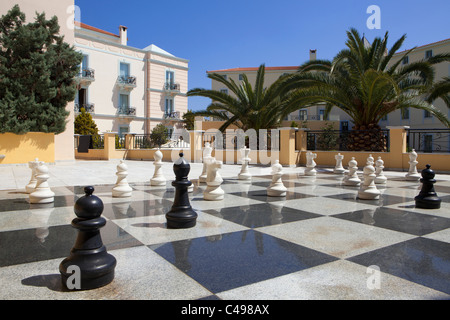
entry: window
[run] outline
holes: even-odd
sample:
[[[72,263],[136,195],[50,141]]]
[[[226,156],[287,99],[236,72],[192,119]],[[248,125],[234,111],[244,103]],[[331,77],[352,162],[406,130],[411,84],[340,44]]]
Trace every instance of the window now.
[[[126,63],[120,62],[120,76],[123,77],[128,77],[130,74],[130,67],[128,63]]]
[[[119,137],[123,137],[125,134],[129,132],[129,126],[119,126],[119,133],[118,131]]]
[[[166,83],[171,84],[175,83],[174,82],[174,72],[172,71],[166,71]]]
[[[428,59],[432,57],[433,55],[433,54],[432,50],[427,50],[425,53],[425,58]]]
[[[403,58],[402,63],[404,65],[409,63],[409,57],[407,56]]]
[[[319,112],[320,120],[328,120],[328,117],[325,117],[325,109],[320,109]]]
[[[299,120],[303,120],[301,121],[307,120],[307,110],[299,110]]]
[[[223,93],[228,94],[228,89],[220,89],[220,92]]]
[[[125,108],[129,107],[129,95],[125,94],[119,94],[119,108]]]
[[[243,80],[243,74],[239,74],[239,79],[240,81]]]
[[[388,117],[388,115],[384,115],[381,119],[381,121],[387,121]]]
[[[424,118],[431,118],[432,116],[430,112],[426,110],[424,110]]]
[[[165,115],[169,115],[173,113],[174,111],[174,103],[173,98],[167,97],[166,96],[165,103]]]
[[[341,131],[346,131],[344,132],[348,131],[349,127],[349,122],[347,121],[341,121]]]
[[[402,109],[401,112],[401,116],[402,120],[408,120],[409,118],[409,108],[404,108],[406,109]]]

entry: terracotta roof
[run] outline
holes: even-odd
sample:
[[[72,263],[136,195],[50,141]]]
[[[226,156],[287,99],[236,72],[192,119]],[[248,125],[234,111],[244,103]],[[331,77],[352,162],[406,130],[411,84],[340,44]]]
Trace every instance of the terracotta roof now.
[[[414,49],[420,49],[418,48],[426,47],[428,46],[437,44],[448,41],[450,40],[450,38],[449,38],[447,39],[446,39],[438,41],[423,45],[419,46],[418,46]],[[411,49],[407,49],[402,51],[396,52],[396,54],[397,54],[405,52]]]
[[[101,33],[112,36],[119,38],[120,38],[120,36],[103,30],[95,27],[90,26],[84,23],[77,21],[75,21],[75,25],[85,29]]]
[[[230,72],[238,72],[243,71],[241,72],[252,71],[256,71],[260,68],[256,67],[249,67],[247,68],[237,68],[225,69],[219,70],[207,71],[207,73]],[[298,66],[281,66],[277,67],[266,67],[265,70],[268,71],[287,70],[296,70],[300,67]]]

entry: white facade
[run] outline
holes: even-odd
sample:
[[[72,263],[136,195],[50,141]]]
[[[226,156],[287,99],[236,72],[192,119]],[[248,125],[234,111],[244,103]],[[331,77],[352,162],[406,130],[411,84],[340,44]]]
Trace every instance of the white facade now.
[[[79,22],[78,27],[75,31],[75,48],[85,56],[80,69],[78,92],[75,101],[75,113],[79,112],[79,108],[83,107],[91,113],[100,133],[105,132],[147,134],[159,123],[163,123],[171,132],[181,125],[180,121],[182,116],[187,110],[187,97],[188,61],[174,56],[154,45],[141,49],[134,48],[127,45],[127,27],[120,26],[118,35],[89,26]]]

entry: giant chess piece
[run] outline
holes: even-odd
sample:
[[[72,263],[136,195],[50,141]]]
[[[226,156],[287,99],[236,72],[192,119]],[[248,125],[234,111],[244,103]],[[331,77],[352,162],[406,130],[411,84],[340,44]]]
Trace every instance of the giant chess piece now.
[[[440,209],[441,199],[437,195],[434,189],[434,183],[437,181],[434,179],[435,175],[434,171],[429,168],[431,167],[428,163],[425,170],[424,168],[421,173],[422,177],[420,181],[422,184],[422,188],[419,194],[415,198],[415,205],[417,208],[430,209]]]
[[[251,159],[250,159],[248,155],[249,155],[250,149],[246,147],[245,147],[241,149],[242,160],[241,158],[242,165],[240,173],[238,175],[238,179],[241,180],[248,180],[252,177],[248,169],[248,165]]]
[[[336,163],[335,167],[333,171],[336,174],[341,174],[345,173],[345,169],[343,168],[342,163],[344,156],[339,153],[335,156]]]
[[[310,151],[309,150],[306,154],[307,163],[306,164],[305,175],[308,176],[314,176],[318,173],[317,172],[315,169],[316,164],[314,160],[316,157],[317,159],[317,154]]]
[[[377,189],[374,181],[376,177],[375,173],[375,169],[373,166],[373,161],[372,163],[370,159],[368,159],[367,163],[363,170],[364,181],[363,181],[358,192],[358,198],[366,200],[374,200],[379,199],[380,195],[380,191]]]
[[[50,188],[47,180],[49,179],[48,171],[48,167],[42,163],[36,167],[36,178],[37,182],[34,191],[29,194],[29,199],[30,203],[36,204],[49,203],[54,202],[54,196],[55,194]]]
[[[387,180],[386,176],[385,176],[383,171],[384,167],[384,161],[380,158],[382,157],[378,157],[377,161],[375,163],[376,166],[375,167],[376,171],[375,172],[376,177],[375,180],[375,184],[386,184]]]
[[[268,188],[267,189],[267,195],[270,196],[278,197],[282,197],[286,196],[287,189],[284,185],[282,181],[282,173],[283,175],[281,163],[280,165],[278,160],[276,160],[274,164],[272,166],[272,181]]]
[[[126,178],[128,175],[128,168],[126,164],[125,164],[123,160],[121,160],[119,165],[117,165],[117,170],[116,174],[118,178],[115,185],[112,189],[112,196],[115,197],[131,197],[132,193],[132,189],[129,185]]]
[[[101,217],[104,207],[102,200],[93,194],[94,189],[91,185],[84,188],[85,195],[78,199],[74,206],[74,211],[77,217],[72,220],[72,226],[78,230],[77,238],[74,246],[70,252],[70,255],[60,263],[59,268],[63,286],[69,289],[75,289],[86,290],[98,288],[109,284],[114,278],[114,271],[116,264],[116,259],[108,253],[101,239],[100,228],[106,225],[106,219]]]
[[[201,175],[199,177],[199,183],[203,183],[206,182],[207,173],[207,169],[208,161],[211,159],[212,147],[211,147],[209,142],[206,142],[203,151],[203,156],[202,158],[203,162],[203,166]]]
[[[419,181],[420,179],[420,175],[417,170],[417,165],[418,163],[417,158],[418,156],[414,149],[412,149],[412,150],[409,154],[409,160],[410,158],[409,165],[409,170],[405,177],[407,179],[405,180],[414,181]]]
[[[162,168],[161,168],[163,164],[162,161],[163,156],[162,152],[158,149],[154,154],[154,163],[155,169],[153,177],[150,180],[150,184],[153,186],[165,186],[166,184],[166,180],[162,172]]]
[[[25,189],[28,194],[32,193],[35,189],[37,183],[36,174],[36,168],[40,165],[44,164],[43,162],[38,160],[38,158],[35,158],[35,161],[32,161],[28,162],[28,165],[31,170],[32,171],[30,180],[28,184],[26,185]]]
[[[221,184],[223,180],[221,176],[218,171],[218,170],[222,168],[222,161],[217,161],[214,157],[209,160],[207,175],[207,179],[206,180],[207,186],[203,193],[203,198],[206,200],[211,200],[215,201],[224,199],[224,192],[222,188],[221,189]]]
[[[191,207],[188,195],[188,187],[193,183],[187,179],[190,171],[190,165],[183,157],[183,153],[179,153],[180,158],[176,160],[173,166],[173,170],[176,177],[172,184],[175,188],[174,202],[170,211],[166,213],[167,228],[172,229],[190,228],[196,225],[197,214]]]
[[[348,164],[348,172],[343,181],[344,185],[351,186],[359,186],[361,182],[360,178],[357,174],[358,167],[357,166],[357,162],[353,156],[352,158]]]

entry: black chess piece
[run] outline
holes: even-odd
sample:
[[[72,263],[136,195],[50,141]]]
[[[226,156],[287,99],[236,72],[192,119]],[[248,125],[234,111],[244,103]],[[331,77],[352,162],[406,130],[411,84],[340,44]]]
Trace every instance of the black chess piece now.
[[[167,228],[171,229],[188,228],[194,227],[196,225],[197,213],[192,208],[189,201],[188,192],[188,187],[193,183],[187,179],[190,171],[190,165],[183,157],[183,153],[179,153],[180,157],[174,164],[173,169],[176,179],[172,183],[176,190],[173,205],[170,211],[166,213],[167,224]]]
[[[437,195],[434,189],[434,183],[437,181],[434,179],[435,175],[434,171],[430,169],[431,167],[428,163],[425,170],[424,168],[421,173],[422,177],[420,181],[422,184],[422,188],[419,194],[415,198],[415,205],[417,208],[432,209],[436,209],[440,208],[441,199]]]
[[[108,253],[102,241],[99,229],[106,225],[106,220],[101,215],[104,208],[103,202],[97,196],[93,195],[94,189],[91,185],[84,188],[85,195],[76,201],[74,207],[74,211],[77,217],[72,220],[72,226],[78,230],[77,238],[74,246],[70,252],[70,255],[60,263],[59,270],[61,275],[63,286],[72,290],[76,289],[83,290],[98,288],[109,284],[114,278],[114,271],[116,264],[116,259]],[[76,276],[79,276],[78,287],[77,282]],[[76,274],[78,269],[79,275]]]

